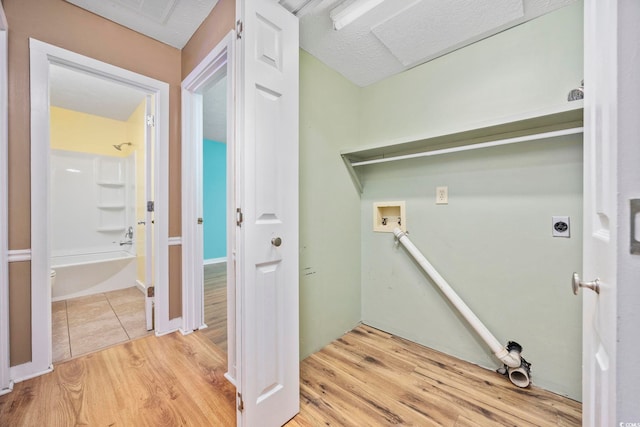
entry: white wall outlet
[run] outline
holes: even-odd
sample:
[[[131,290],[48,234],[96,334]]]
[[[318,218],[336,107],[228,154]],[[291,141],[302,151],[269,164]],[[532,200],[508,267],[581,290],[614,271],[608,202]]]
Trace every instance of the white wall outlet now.
[[[552,233],[553,237],[561,237],[570,238],[570,220],[569,216],[552,216]]]
[[[448,204],[448,187],[446,186],[442,186],[440,187],[436,187],[436,204]]]

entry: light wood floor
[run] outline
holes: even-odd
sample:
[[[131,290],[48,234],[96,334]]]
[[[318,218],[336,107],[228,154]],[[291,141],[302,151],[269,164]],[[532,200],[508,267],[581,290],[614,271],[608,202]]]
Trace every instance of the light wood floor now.
[[[581,404],[537,388],[519,389],[511,385],[505,377],[363,325],[301,362],[301,412],[286,426],[384,426],[395,425],[472,427],[484,426],[579,426],[581,422]],[[70,426],[74,425],[157,426],[235,426],[234,388],[223,377],[226,366],[223,353],[199,332],[185,336],[177,333],[161,337],[150,336],[60,364],[53,373],[17,384],[13,392],[0,398],[0,426]]]
[[[227,279],[226,274],[226,263],[219,263],[204,266],[204,306],[205,322],[208,327],[202,331],[212,342],[223,350],[227,352],[227,306],[226,283]]]
[[[521,389],[512,385],[507,378],[490,371],[367,326],[362,325],[301,362],[301,411],[299,416],[311,425],[352,426],[384,426],[393,425],[473,427],[480,426],[581,426],[581,404],[535,387]]]
[[[161,337],[149,336],[55,365],[54,372],[16,384],[12,393],[0,397],[0,425],[13,427],[95,426],[235,426],[235,389],[223,376],[226,370],[225,355],[198,332],[183,337],[179,332]]]

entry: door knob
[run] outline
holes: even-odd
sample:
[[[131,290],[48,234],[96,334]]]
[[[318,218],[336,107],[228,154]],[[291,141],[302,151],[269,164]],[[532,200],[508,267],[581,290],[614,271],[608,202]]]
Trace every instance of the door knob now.
[[[598,294],[600,293],[599,279],[596,278],[594,281],[588,282],[581,282],[579,274],[574,272],[572,278],[572,289],[574,294],[577,295],[579,291],[579,288],[587,288],[592,290]]]
[[[198,217],[197,220],[197,224],[203,224],[203,219],[202,217]]]
[[[276,247],[277,247],[281,246],[282,242],[282,239],[280,237],[276,237],[271,239],[271,244]]]

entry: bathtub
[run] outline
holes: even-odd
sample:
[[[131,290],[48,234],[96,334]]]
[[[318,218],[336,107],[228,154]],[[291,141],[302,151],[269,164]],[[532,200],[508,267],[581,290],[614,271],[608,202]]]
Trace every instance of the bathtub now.
[[[57,255],[51,256],[51,269],[55,271],[55,284],[52,289],[52,301],[56,301],[136,286],[136,260],[135,256],[125,251],[115,250],[117,251]]]

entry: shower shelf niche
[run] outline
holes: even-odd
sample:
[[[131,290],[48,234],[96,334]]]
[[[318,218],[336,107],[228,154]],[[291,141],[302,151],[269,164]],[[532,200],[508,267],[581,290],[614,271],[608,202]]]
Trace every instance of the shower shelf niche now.
[[[437,155],[488,147],[550,138],[564,135],[582,133],[583,119],[583,101],[574,101],[555,107],[507,117],[501,119],[462,126],[458,128],[435,132],[355,148],[342,150],[340,153],[357,189],[362,193],[363,188],[356,168],[372,164],[402,160],[417,157]]]

